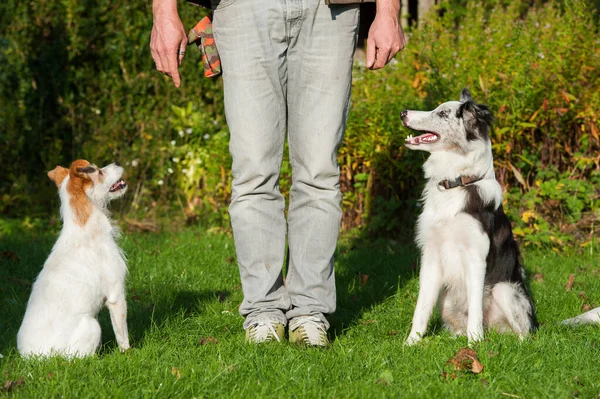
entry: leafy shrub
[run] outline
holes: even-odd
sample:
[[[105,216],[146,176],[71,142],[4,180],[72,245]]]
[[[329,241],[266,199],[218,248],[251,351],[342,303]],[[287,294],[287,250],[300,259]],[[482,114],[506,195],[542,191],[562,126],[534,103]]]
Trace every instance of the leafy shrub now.
[[[408,46],[390,67],[376,73],[357,71],[353,95],[354,106],[350,118],[346,141],[340,158],[347,191],[344,202],[347,215],[363,210],[348,223],[369,225],[377,232],[398,228],[396,222],[416,213],[412,200],[420,193],[422,154],[413,154],[403,148],[403,137],[408,131],[401,126],[399,114],[402,109],[431,109],[447,99],[458,99],[461,88],[469,87],[475,99],[490,106],[495,112],[496,122],[492,137],[497,177],[506,189],[507,211],[525,242],[546,243],[558,246],[574,234],[580,238],[591,240],[591,222],[578,224],[581,229],[566,229],[563,224],[576,225],[583,219],[598,219],[598,172],[600,168],[599,144],[600,78],[600,45],[593,13],[588,2],[575,0],[562,4],[551,2],[524,10],[521,3],[483,2],[468,2],[465,10],[442,6],[440,12],[429,16],[419,28],[411,32]],[[370,190],[366,193],[347,189],[363,182],[365,172]],[[374,202],[369,196],[403,206],[373,207]],[[522,215],[535,214],[540,222],[533,231],[530,219]]]
[[[423,179],[421,169],[426,154],[407,151],[402,144],[408,131],[401,126],[401,109],[430,109],[444,101],[458,98],[461,89],[468,86],[476,100],[489,105],[497,117],[492,137],[497,177],[506,189],[505,203],[517,235],[531,245],[559,245],[582,240],[589,243],[598,217],[600,81],[600,41],[598,31],[597,1],[574,0],[538,2],[531,8],[528,1],[445,1],[409,34],[409,46],[384,70],[373,72],[357,61],[354,76],[352,106],[346,136],[339,156],[345,228],[364,226],[369,234],[409,234],[418,208]],[[152,17],[150,3],[76,0],[23,2],[9,0],[0,4],[0,145],[4,171],[0,186],[0,212],[15,216],[39,217],[49,211],[56,212],[55,189],[44,173],[55,166],[82,157],[101,163],[113,159],[125,164],[131,192],[122,210],[137,217],[157,218],[174,215],[226,227],[231,176],[221,82],[204,79],[199,53],[190,49],[182,66],[183,86],[176,90],[165,77],[156,72],[148,49]],[[202,10],[183,4],[179,9],[188,28],[205,14]],[[289,191],[291,167],[283,160],[281,190],[285,196]]]
[[[190,47],[182,67],[183,82],[181,89],[175,89],[166,77],[156,72],[149,49],[150,30],[152,25],[151,2],[133,1],[83,0],[21,2],[16,0],[9,0],[0,4],[0,143],[4,172],[0,185],[2,200],[0,211],[17,217],[56,209],[55,189],[44,173],[58,164],[67,164],[76,158],[86,158],[99,164],[117,160],[126,165],[130,191],[126,208],[138,214],[167,212],[169,202],[179,209],[177,198],[181,195],[172,184],[158,185],[178,153],[170,144],[173,139],[181,143],[178,133],[181,122],[174,110],[185,107],[193,100],[195,110],[205,115],[196,122],[212,121],[205,126],[194,126],[193,137],[186,136],[187,142],[201,142],[205,132],[211,135],[223,125],[222,92],[221,82],[204,79],[200,53]],[[179,7],[183,21],[189,27],[206,14],[201,9],[187,5]],[[227,152],[221,146],[217,149],[225,157]]]

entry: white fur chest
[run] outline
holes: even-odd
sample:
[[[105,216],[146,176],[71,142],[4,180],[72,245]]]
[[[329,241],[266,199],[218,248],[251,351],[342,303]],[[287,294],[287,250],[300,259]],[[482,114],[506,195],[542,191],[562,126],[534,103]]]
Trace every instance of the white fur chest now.
[[[462,290],[465,279],[466,267],[474,261],[485,264],[485,260],[489,249],[489,238],[477,219],[464,211],[468,198],[468,194],[464,188],[457,188],[441,191],[437,187],[437,182],[429,181],[424,192],[424,209],[418,220],[417,233],[417,243],[425,256],[432,258],[440,267],[444,284]]]
[[[428,243],[440,243],[453,238],[449,233],[453,230],[456,223],[457,215],[463,210],[466,199],[466,193],[463,189],[453,190],[439,191],[436,183],[430,181],[427,184],[423,194],[423,210],[418,220],[417,231],[417,244],[422,248]]]

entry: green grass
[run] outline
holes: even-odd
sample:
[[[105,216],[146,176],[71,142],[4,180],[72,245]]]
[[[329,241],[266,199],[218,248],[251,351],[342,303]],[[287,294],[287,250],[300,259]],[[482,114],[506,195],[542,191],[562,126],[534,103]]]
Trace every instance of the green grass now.
[[[103,346],[96,357],[70,361],[59,359],[28,361],[19,358],[15,348],[16,334],[24,312],[32,281],[39,271],[53,243],[54,236],[21,234],[2,237],[0,244],[0,352],[0,382],[23,380],[7,393],[0,392],[0,397],[156,398],[229,397],[410,397],[553,397],[596,397],[600,392],[600,335],[597,325],[573,329],[557,325],[558,321],[579,313],[584,303],[600,307],[600,277],[597,256],[524,251],[524,259],[530,274],[541,273],[531,283],[541,328],[534,336],[522,342],[513,336],[488,333],[484,341],[474,346],[484,367],[482,374],[454,370],[445,363],[467,342],[465,338],[454,339],[434,320],[427,338],[417,347],[404,347],[403,341],[408,333],[418,288],[414,265],[418,258],[414,246],[388,241],[374,242],[347,236],[339,244],[337,259],[338,312],[332,319],[332,347],[327,350],[297,348],[286,343],[255,346],[245,344],[241,318],[236,311],[242,297],[232,238],[189,228],[182,232],[153,235],[127,234],[122,240],[130,270],[127,286],[130,338],[133,348],[125,354],[118,352],[106,310],[100,316],[103,332]],[[575,273],[575,283],[570,291],[564,289],[571,273]]]

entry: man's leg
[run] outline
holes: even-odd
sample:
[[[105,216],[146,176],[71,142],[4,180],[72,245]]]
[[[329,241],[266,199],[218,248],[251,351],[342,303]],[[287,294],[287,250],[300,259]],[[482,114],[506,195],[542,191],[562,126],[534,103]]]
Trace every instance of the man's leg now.
[[[333,313],[336,307],[335,282],[333,264],[342,213],[337,152],[342,139],[349,107],[353,56],[356,44],[359,14],[357,5],[328,7],[320,0],[288,0],[290,5],[303,4],[301,20],[287,28],[293,33],[288,54],[288,128],[290,155],[293,173],[288,220],[289,264],[286,281],[293,308],[285,314],[289,320],[298,316],[313,316],[318,319],[328,328],[324,314]]]
[[[247,318],[243,327],[248,328],[258,321],[275,320],[284,325],[287,321],[283,313],[291,306],[289,296],[283,283],[282,270],[285,249],[286,229],[284,214],[285,201],[280,192],[278,183],[286,130],[285,80],[286,76],[285,54],[287,47],[282,2],[269,0],[225,0],[215,7],[213,24],[215,39],[222,62],[225,96],[225,107],[228,125],[231,133],[230,150],[233,160],[232,171],[233,175],[232,198],[229,210],[234,236],[244,297],[239,313]]]

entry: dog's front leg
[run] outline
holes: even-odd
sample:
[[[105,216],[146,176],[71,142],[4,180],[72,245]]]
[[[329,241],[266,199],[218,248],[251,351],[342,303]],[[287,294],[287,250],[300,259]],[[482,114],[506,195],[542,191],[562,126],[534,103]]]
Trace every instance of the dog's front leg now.
[[[117,342],[122,352],[130,348],[128,335],[127,318],[127,308],[124,291],[113,298],[109,298],[106,303],[110,313],[111,321]]]
[[[426,331],[429,320],[438,298],[441,287],[442,277],[441,266],[437,257],[431,251],[423,250],[422,261],[419,279],[419,289],[418,298],[413,318],[411,331],[405,343],[411,345],[415,344],[421,340]]]
[[[467,285],[468,307],[467,330],[467,335],[469,344],[482,340],[484,335],[483,328],[483,300],[486,263],[484,260],[471,260],[467,269]],[[478,257],[474,257],[470,259],[478,259]]]

